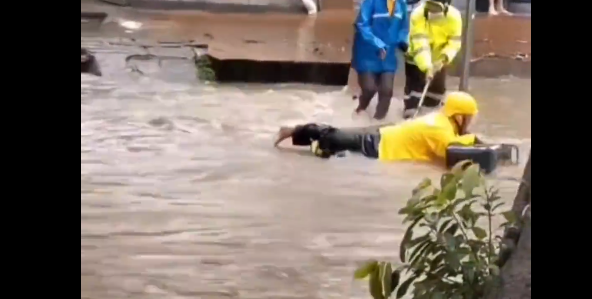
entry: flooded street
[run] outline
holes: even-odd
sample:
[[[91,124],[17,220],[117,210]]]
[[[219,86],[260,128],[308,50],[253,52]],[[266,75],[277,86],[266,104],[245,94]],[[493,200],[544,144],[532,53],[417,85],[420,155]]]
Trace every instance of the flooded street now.
[[[244,299],[317,298],[368,298],[366,283],[352,281],[355,264],[370,258],[383,258],[397,261],[398,246],[403,234],[402,220],[396,212],[408,198],[413,187],[424,177],[438,178],[442,170],[423,165],[385,164],[353,155],[327,161],[272,148],[272,140],[279,126],[314,121],[343,126],[358,126],[370,123],[365,117],[351,118],[356,104],[347,90],[311,85],[219,85],[199,83],[190,60],[165,60],[157,71],[151,63],[141,65],[148,75],[141,76],[126,69],[125,56],[132,54],[128,48],[104,45],[83,37],[82,45],[95,52],[103,72],[102,78],[81,74],[81,298],[106,299],[135,298],[240,298]],[[480,102],[480,115],[474,130],[491,140],[518,143],[522,150],[522,166],[499,169],[498,176],[519,178],[530,148],[531,128],[530,79],[503,78],[499,79],[471,79],[472,92]],[[515,181],[499,180],[499,185],[507,201],[512,201],[517,185]],[[388,121],[399,121],[402,102],[394,99]],[[403,79],[399,76],[395,96],[401,97]],[[456,90],[458,79],[451,77],[449,87]]]

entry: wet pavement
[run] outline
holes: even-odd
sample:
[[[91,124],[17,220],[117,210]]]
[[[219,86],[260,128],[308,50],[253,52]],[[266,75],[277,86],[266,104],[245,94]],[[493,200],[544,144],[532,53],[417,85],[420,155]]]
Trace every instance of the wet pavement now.
[[[403,229],[397,210],[404,204],[412,189],[425,176],[437,179],[442,170],[425,165],[383,164],[354,155],[326,161],[272,148],[273,136],[279,126],[311,121],[320,121],[342,126],[358,126],[372,123],[365,117],[351,117],[355,105],[347,89],[295,84],[267,85],[218,85],[198,82],[192,60],[173,58],[132,62],[145,74],[134,72],[124,58],[145,51],[140,47],[114,43],[114,36],[134,37],[138,44],[154,41],[158,35],[148,30],[129,34],[108,20],[104,30],[82,32],[81,44],[94,52],[102,68],[103,78],[81,74],[81,298],[105,299],[136,298],[242,298],[265,299],[296,298],[368,298],[365,283],[351,280],[355,265],[369,257],[395,260]],[[498,79],[472,79],[471,86],[480,103],[480,114],[475,130],[491,140],[518,143],[525,157],[530,147],[531,129],[530,80],[507,77]],[[496,180],[506,201],[511,202],[517,186],[515,181]],[[500,168],[498,177],[521,177],[522,167]],[[402,104],[395,99],[387,121],[397,122]],[[183,49],[159,49],[161,55],[184,57]],[[395,95],[401,97],[402,87],[399,81]],[[174,28],[174,34],[195,29]],[[180,40],[186,37],[171,34],[167,38]],[[448,85],[454,89],[458,82],[453,78]]]

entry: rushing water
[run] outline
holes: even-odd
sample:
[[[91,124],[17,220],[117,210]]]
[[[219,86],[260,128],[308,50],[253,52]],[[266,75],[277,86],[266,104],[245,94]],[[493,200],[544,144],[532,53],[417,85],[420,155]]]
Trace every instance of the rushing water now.
[[[126,69],[124,59],[129,50],[90,43],[102,66],[104,78],[81,74],[81,297],[101,299],[138,298],[251,298],[255,299],[304,298],[366,298],[366,284],[352,281],[355,264],[369,258],[386,258],[395,260],[403,229],[397,210],[402,207],[414,185],[424,177],[437,178],[442,170],[420,165],[398,164],[386,165],[354,155],[339,159],[322,160],[271,147],[274,134],[280,125],[319,121],[345,126],[357,126],[370,123],[365,117],[351,118],[355,103],[343,89],[300,85],[218,85],[198,83],[191,62],[180,60],[165,61],[160,68],[148,62],[140,66],[149,75],[141,76]],[[530,147],[530,81],[512,78],[500,79],[471,79],[473,91],[480,102],[480,116],[475,129],[489,139],[519,143],[525,157]],[[517,182],[499,181],[505,200],[512,201]],[[507,167],[499,171],[500,176],[520,177],[522,167]],[[402,104],[396,100],[391,107],[389,121],[398,121]],[[453,89],[457,81],[452,79],[449,85]],[[397,95],[401,95],[399,80]]]

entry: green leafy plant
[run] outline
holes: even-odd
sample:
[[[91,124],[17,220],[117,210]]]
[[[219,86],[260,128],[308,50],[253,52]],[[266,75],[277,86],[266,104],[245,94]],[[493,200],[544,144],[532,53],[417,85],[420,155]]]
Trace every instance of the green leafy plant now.
[[[395,292],[396,298],[401,298],[409,293],[416,299],[468,299],[481,298],[488,288],[496,286],[499,282],[499,272],[498,259],[500,247],[500,237],[494,237],[495,230],[492,223],[494,217],[501,215],[507,219],[502,228],[516,223],[516,216],[511,212],[498,212],[503,205],[497,189],[488,186],[477,165],[464,160],[442,175],[439,186],[435,186],[430,179],[424,179],[414,190],[405,207],[398,212],[405,217],[403,223],[409,225],[401,243],[399,253],[402,264],[394,270],[392,264],[387,262],[369,261],[356,270],[354,277],[358,279],[369,278],[369,288],[373,299],[387,299]],[[480,227],[478,221],[485,217],[486,227]]]
[[[197,58],[196,57],[195,63],[197,70],[197,75],[200,80],[205,81],[215,81],[216,79],[216,75],[212,67],[211,61],[207,55],[203,55]]]

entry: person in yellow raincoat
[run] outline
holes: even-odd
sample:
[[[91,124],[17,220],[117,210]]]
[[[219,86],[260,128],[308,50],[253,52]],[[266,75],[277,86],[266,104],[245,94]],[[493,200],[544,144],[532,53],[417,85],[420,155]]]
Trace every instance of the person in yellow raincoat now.
[[[408,118],[414,115],[420,103],[420,98],[427,82],[430,83],[422,106],[434,108],[440,106],[446,90],[446,66],[453,61],[461,47],[462,23],[461,13],[454,7],[450,5],[451,0],[427,0],[412,11],[410,18],[410,42],[406,56],[405,73],[406,79],[404,91],[404,108],[403,117]]]
[[[276,148],[284,139],[292,138],[292,144],[298,146],[309,146],[314,154],[319,157],[326,158],[344,151],[358,152],[370,158],[376,158],[383,162],[405,161],[444,162],[448,145],[473,145],[480,142],[475,135],[466,133],[474,117],[478,112],[477,103],[472,96],[464,92],[452,92],[447,97],[444,105],[440,110],[415,119],[405,121],[400,124],[360,130],[341,129],[326,125],[312,123],[290,127],[281,127],[275,144]]]

